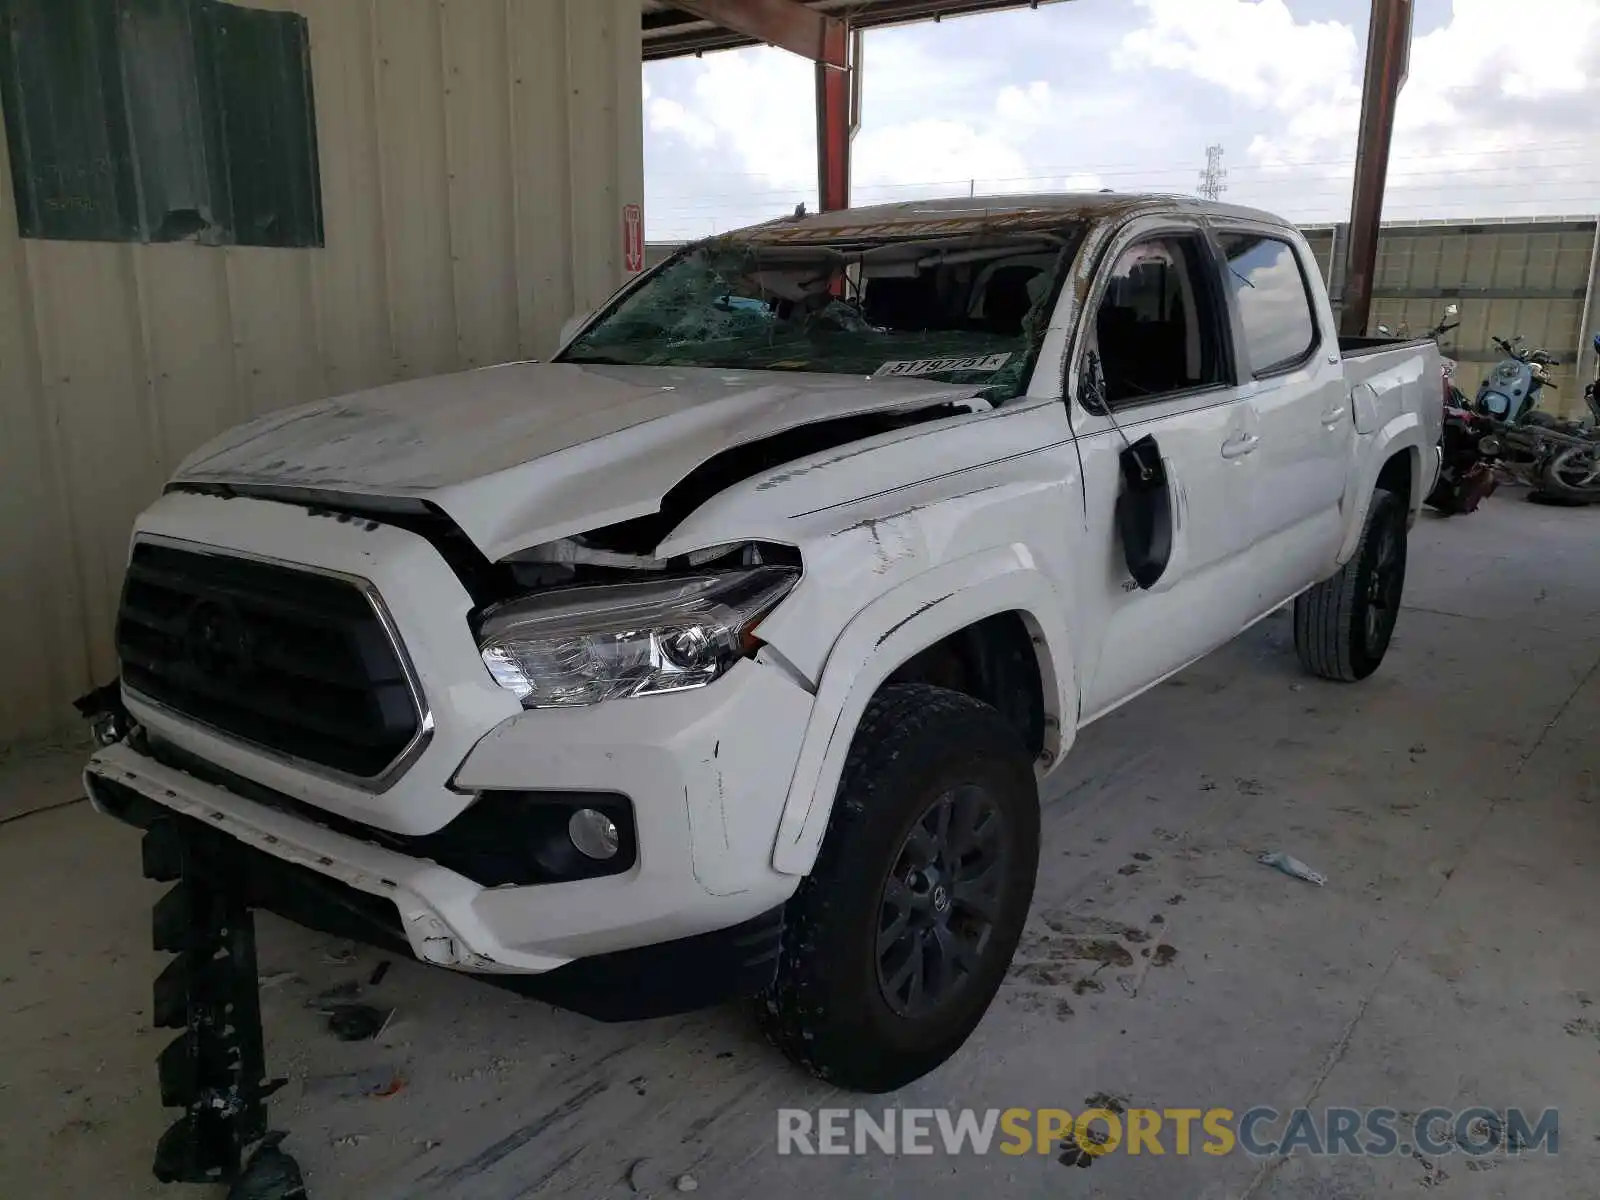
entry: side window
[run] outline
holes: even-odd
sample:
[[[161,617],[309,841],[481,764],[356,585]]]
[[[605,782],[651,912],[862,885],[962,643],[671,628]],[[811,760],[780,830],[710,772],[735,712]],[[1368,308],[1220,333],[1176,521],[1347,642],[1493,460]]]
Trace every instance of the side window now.
[[[1136,403],[1154,396],[1222,384],[1227,381],[1215,292],[1206,286],[1205,256],[1198,235],[1169,235],[1136,244],[1123,252],[1113,265],[1092,334],[1105,384],[1107,402],[1113,406]]]
[[[1305,279],[1293,247],[1284,241],[1254,233],[1224,233],[1218,237],[1226,260],[1226,281],[1236,300],[1241,335],[1252,371],[1257,377],[1300,362],[1315,346],[1318,331]]]

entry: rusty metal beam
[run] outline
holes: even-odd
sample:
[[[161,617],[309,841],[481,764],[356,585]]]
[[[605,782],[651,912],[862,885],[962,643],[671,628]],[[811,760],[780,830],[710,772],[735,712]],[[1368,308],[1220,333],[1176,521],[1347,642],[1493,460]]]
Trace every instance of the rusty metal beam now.
[[[759,41],[774,45],[821,64],[827,64],[842,72],[847,66],[847,38],[845,22],[807,7],[796,0],[671,0],[672,7]]]
[[[811,0],[807,7],[848,18],[852,30],[869,29],[912,22],[1023,8],[1034,8],[1066,0]],[[724,27],[708,26],[708,21],[686,11],[687,6],[666,0],[672,7],[647,6],[642,13],[643,59],[651,61],[741,47],[765,40]]]
[[[1341,335],[1362,336],[1369,320],[1381,222],[1397,101],[1408,64],[1414,0],[1373,0],[1356,161],[1348,253],[1340,325]]]
[[[829,65],[833,55],[848,61],[851,38],[844,22],[835,22],[827,34],[827,57],[816,63],[816,113],[819,207],[821,211],[836,211],[849,207],[849,182],[852,132],[856,110],[854,69]]]

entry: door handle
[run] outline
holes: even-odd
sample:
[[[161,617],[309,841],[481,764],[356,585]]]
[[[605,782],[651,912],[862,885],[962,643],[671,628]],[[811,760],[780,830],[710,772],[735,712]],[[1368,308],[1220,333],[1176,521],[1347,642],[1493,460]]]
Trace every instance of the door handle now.
[[[1324,410],[1321,416],[1321,421],[1324,425],[1333,426],[1343,422],[1350,411],[1348,404],[1342,402],[1337,405]]]
[[[1251,433],[1242,433],[1230,439],[1221,446],[1221,456],[1226,459],[1235,459],[1243,457],[1253,452],[1258,447],[1260,440],[1259,436]]]

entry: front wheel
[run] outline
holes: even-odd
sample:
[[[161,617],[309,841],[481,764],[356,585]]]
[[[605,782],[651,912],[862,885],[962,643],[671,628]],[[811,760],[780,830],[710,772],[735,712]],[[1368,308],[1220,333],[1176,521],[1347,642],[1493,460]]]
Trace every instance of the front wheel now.
[[[961,693],[921,683],[888,685],[875,696],[857,729],[818,860],[787,906],[780,968],[760,1012],[768,1035],[792,1060],[833,1085],[868,1092],[890,1091],[914,1080],[953,1056],[976,1027],[1003,981],[1031,902],[1038,856],[1039,810],[1031,758],[1017,732],[995,709]]]
[[[1295,647],[1301,663],[1312,674],[1335,681],[1352,682],[1368,678],[1382,662],[1392,638],[1404,589],[1407,543],[1407,508],[1401,497],[1381,487],[1375,491],[1356,552],[1339,573],[1296,598],[1294,612]]]

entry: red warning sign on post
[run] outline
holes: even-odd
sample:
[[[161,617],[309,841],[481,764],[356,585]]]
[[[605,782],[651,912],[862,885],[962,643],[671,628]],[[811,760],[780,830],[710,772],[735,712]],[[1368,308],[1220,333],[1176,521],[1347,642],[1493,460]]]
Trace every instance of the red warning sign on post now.
[[[622,210],[622,225],[624,264],[625,271],[631,274],[640,272],[645,264],[642,210],[640,204],[625,204]]]

